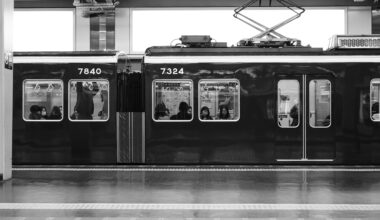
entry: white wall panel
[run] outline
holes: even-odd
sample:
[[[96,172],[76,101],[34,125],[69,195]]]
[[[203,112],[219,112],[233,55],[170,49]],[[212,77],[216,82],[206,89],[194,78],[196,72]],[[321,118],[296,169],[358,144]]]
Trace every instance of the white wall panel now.
[[[115,49],[121,51],[123,51],[127,53],[130,53],[130,9],[128,8],[116,8],[115,23]]]
[[[348,9],[347,7],[347,34],[371,34],[372,32],[372,18],[371,9],[370,7],[354,8],[349,7]]]

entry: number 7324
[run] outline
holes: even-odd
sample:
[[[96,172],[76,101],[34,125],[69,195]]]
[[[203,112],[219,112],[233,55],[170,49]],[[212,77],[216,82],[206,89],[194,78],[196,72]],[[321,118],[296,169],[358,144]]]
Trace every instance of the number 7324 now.
[[[161,72],[162,70],[162,75],[171,75],[184,74],[184,69],[182,68],[160,68]]]

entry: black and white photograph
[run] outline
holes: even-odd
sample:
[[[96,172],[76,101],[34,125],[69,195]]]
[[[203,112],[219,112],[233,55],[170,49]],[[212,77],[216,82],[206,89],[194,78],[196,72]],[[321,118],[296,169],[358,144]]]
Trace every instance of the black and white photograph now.
[[[380,4],[378,0],[97,0],[0,0],[0,120],[0,220],[154,220],[177,219],[195,220],[260,219],[274,220],[291,219],[353,219],[380,219]]]

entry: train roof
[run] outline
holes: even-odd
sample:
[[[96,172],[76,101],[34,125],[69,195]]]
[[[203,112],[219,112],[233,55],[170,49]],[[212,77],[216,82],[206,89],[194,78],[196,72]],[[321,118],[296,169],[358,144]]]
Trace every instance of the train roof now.
[[[121,55],[126,57],[122,59],[127,59],[125,54],[123,52],[115,51],[56,51],[52,52],[14,52],[14,57],[13,59],[14,63],[67,63],[65,64],[74,63],[117,63]]]
[[[114,56],[118,55],[119,51],[115,51],[111,50],[113,51],[48,51],[28,52],[13,52],[14,56],[60,56],[106,56]]]
[[[324,51],[322,48],[310,48],[306,47],[284,48],[267,48],[245,47],[236,47],[214,48],[201,48],[167,47],[150,47],[145,51],[145,56],[228,56],[233,55],[240,56],[252,55],[256,56],[277,55],[284,55],[282,56],[291,55],[317,55],[321,56],[326,55],[380,55],[380,49],[340,49]]]

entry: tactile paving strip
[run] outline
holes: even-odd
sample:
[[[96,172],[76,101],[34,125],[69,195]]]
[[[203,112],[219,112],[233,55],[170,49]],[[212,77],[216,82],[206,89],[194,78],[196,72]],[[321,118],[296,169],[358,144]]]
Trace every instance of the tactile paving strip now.
[[[292,211],[297,210],[316,211],[320,210],[335,211],[380,211],[380,204],[177,204],[137,203],[136,204],[132,203],[0,203],[0,210],[282,210],[286,211],[287,210]]]

